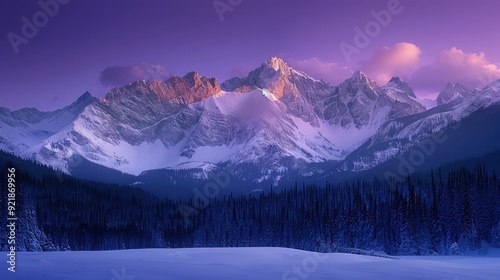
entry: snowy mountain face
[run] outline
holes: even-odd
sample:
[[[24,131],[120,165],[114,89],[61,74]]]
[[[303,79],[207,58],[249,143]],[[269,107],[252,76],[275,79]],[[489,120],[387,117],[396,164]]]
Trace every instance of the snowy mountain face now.
[[[340,84],[337,88],[339,99],[346,107],[349,113],[341,114],[341,126],[352,124],[359,128],[369,125],[377,127],[387,121],[395,118],[425,111],[425,107],[417,101],[413,92],[409,86],[398,78],[393,78],[385,87],[379,87],[376,83],[361,72],[358,71],[349,79]]]
[[[244,78],[234,78],[227,81],[222,84],[222,88],[227,91],[238,92],[248,92],[256,89],[263,90],[268,97],[273,101],[279,100],[286,108],[290,114],[307,122],[311,123],[315,126],[319,125],[315,111],[314,105],[320,100],[331,94],[333,89],[331,85],[323,81],[315,79],[302,72],[291,68],[281,59],[274,57],[265,62],[258,68],[250,72],[248,76]]]
[[[481,94],[482,96],[494,98],[500,96],[500,79],[499,79],[487,85],[482,89]]]
[[[93,97],[87,91],[73,103],[65,108],[50,112],[42,112],[34,108],[26,108],[14,111],[11,111],[5,108],[0,108],[0,149],[12,152],[19,155],[32,147],[47,139],[51,136],[57,133],[73,122],[86,107],[97,100]]]
[[[413,90],[409,86],[408,84],[403,81],[398,77],[394,77],[383,87],[388,95],[395,103],[394,107],[396,108],[392,117],[399,117],[418,113],[422,112],[426,110],[425,106],[419,102]]]
[[[454,89],[460,89],[462,93],[459,97],[456,93],[452,99],[448,99],[448,103],[431,109],[423,113],[408,116],[395,119],[384,123],[374,135],[370,139],[365,142],[365,145],[354,152],[344,162],[342,167],[346,170],[355,170],[357,171],[370,169],[392,158],[399,156],[415,147],[419,145],[424,145],[430,141],[436,142],[433,137],[443,137],[439,132],[451,127],[459,127],[460,123],[474,113],[491,106],[495,104],[500,104],[500,81],[496,81],[479,90],[471,90],[465,89],[461,86],[448,84],[447,88],[442,93]],[[468,92],[467,95],[463,92]]]
[[[452,84],[454,83],[448,83],[445,88],[441,91],[436,99],[437,105],[441,105],[446,104],[452,102],[460,101],[464,99],[472,96],[476,94],[477,92],[476,90],[467,88],[458,83]]]
[[[278,170],[284,166],[285,162],[304,161],[323,161],[339,157],[338,153],[325,136],[321,135],[321,127],[314,128],[308,123],[290,114],[284,104],[273,99],[268,90],[258,89],[243,93],[225,92],[220,90],[217,84],[207,83],[195,90],[198,84],[189,82],[190,76],[181,78],[175,77],[163,83],[157,82],[138,82],[123,88],[113,90],[104,98],[86,108],[74,122],[72,126],[31,149],[28,154],[36,154],[36,159],[56,166],[64,170],[68,167],[60,162],[74,155],[80,155],[93,162],[133,174],[138,174],[144,170],[168,167],[173,168],[192,168],[222,162],[244,163],[249,162],[270,169]],[[171,83],[183,88],[178,96],[171,95]],[[66,145],[52,144],[54,143],[70,143]],[[307,131],[299,131],[299,127]],[[198,78],[206,81],[210,79]]]
[[[284,104],[292,115],[310,123],[316,127],[321,119],[331,125],[359,129],[370,125],[377,126],[388,119],[413,113],[425,111],[425,107],[416,101],[413,91],[402,81],[397,78],[393,79],[399,81],[382,88],[363,73],[358,71],[351,77],[338,86],[332,86],[325,82],[311,77],[304,73],[291,68],[282,60],[274,57],[267,61],[244,78],[233,78],[222,84],[222,88],[228,91],[245,92],[255,89],[264,89],[271,93],[272,97]]]
[[[396,77],[382,87],[359,71],[338,86],[331,85],[292,68],[279,58],[272,58],[243,78],[233,78],[219,85],[216,79],[203,77],[196,72],[191,72],[182,77],[174,76],[164,81],[137,81],[123,87],[113,89],[104,98],[96,99],[87,93],[70,106],[54,112],[40,112],[35,109],[24,109],[12,112],[6,109],[0,109],[0,148],[28,158],[71,172],[71,162],[76,157],[82,157],[94,163],[135,175],[147,170],[164,168],[181,169],[199,168],[210,169],[219,164],[251,164],[259,167],[263,176],[288,170],[299,169],[306,175],[308,163],[350,160],[356,167],[348,169],[357,170],[376,165],[400,150],[377,151],[378,159],[353,158],[352,152],[364,148],[369,156],[373,151],[370,143],[411,137],[413,142],[424,138],[433,130],[447,126],[451,121],[466,116],[464,112],[479,108],[499,95],[497,84],[490,85],[474,96],[484,96],[482,103],[472,106],[466,105],[467,98],[446,109],[434,108],[432,114],[418,101],[413,91],[404,81]],[[415,119],[411,124],[405,118]]]

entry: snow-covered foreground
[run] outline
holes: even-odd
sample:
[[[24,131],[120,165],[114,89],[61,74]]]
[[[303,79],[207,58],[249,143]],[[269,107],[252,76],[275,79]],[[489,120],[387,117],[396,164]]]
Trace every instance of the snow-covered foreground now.
[[[402,257],[398,259],[391,259],[338,253],[322,254],[283,248],[197,248],[193,249],[153,249],[86,252],[36,252],[18,253],[15,273],[9,272],[6,263],[2,262],[4,267],[0,272],[0,279],[52,279],[92,280],[103,279],[124,280],[159,279],[163,280],[178,279],[249,279],[253,280],[280,279],[296,280],[301,279],[448,279],[500,279],[500,256],[478,257]]]

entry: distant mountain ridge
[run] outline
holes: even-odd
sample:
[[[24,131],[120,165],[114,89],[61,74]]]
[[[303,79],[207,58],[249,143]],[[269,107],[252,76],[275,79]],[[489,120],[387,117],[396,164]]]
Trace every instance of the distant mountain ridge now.
[[[457,84],[449,84],[438,97],[439,106],[429,110],[419,102],[412,88],[398,77],[394,77],[383,87],[358,70],[353,76],[336,86],[329,84],[290,67],[282,59],[273,57],[242,78],[232,78],[219,85],[217,79],[204,77],[192,71],[182,77],[173,76],[164,81],[137,81],[122,87],[112,89],[104,98],[96,99],[87,92],[71,105],[53,112],[40,112],[34,108],[14,111],[0,108],[0,148],[71,173],[72,163],[75,157],[82,157],[91,162],[127,173],[137,175],[147,170],[167,168],[172,169],[194,169],[210,170],[221,164],[229,165],[250,164],[260,169],[260,175],[249,179],[258,181],[271,178],[279,182],[281,172],[295,170],[306,176],[318,171],[310,168],[310,163],[335,162],[343,164],[343,170],[363,170],[374,167],[405,151],[429,137],[433,131],[445,128],[455,121],[465,118],[476,110],[499,102],[500,82],[494,82],[479,90],[469,90]],[[389,143],[385,149],[376,143]]]

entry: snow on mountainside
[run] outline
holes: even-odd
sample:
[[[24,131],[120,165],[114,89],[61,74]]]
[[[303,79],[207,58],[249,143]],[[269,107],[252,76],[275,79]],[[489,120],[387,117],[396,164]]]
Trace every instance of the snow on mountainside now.
[[[478,92],[474,89],[468,89],[460,84],[459,83],[455,83],[455,84],[449,82],[443,90],[441,91],[436,99],[437,105],[441,105],[446,104],[452,102],[460,101],[464,99],[472,96],[476,94]]]
[[[227,163],[233,164],[248,163],[258,166],[263,174],[306,167],[308,163],[349,160],[351,164],[344,165],[347,170],[362,170],[377,165],[442,128],[495,100],[499,94],[498,81],[487,86],[478,93],[468,97],[461,91],[462,98],[442,98],[453,102],[427,110],[417,99],[412,89],[401,78],[394,77],[385,86],[381,86],[359,71],[336,87],[289,67],[283,60],[273,57],[243,78],[233,78],[219,85],[216,79],[203,77],[196,72],[191,72],[182,77],[173,76],[164,81],[137,81],[123,87],[113,89],[104,97],[97,100],[87,93],[67,108],[48,113],[39,112],[35,109],[25,109],[12,112],[0,108],[0,148],[71,172],[70,163],[75,156],[80,156],[92,162],[130,174],[139,174],[145,170],[165,168],[181,168],[201,166],[213,168],[214,164]],[[377,143],[384,143],[395,139],[394,146],[381,150],[373,150]],[[396,144],[397,139],[408,139],[407,143]],[[363,157],[352,156],[353,151]],[[362,154],[359,149],[366,149]]]
[[[432,135],[452,125],[465,119],[475,112],[481,109],[487,108],[492,105],[500,103],[500,79],[486,86],[473,95],[448,100],[450,103],[438,106],[424,113],[395,119],[384,124],[380,128],[367,142],[369,144],[362,147],[352,155],[344,162],[343,167],[346,170],[353,170],[357,171],[369,169],[394,157],[401,155],[413,147],[430,139]]]
[[[403,115],[408,115],[417,113],[422,112],[426,110],[425,106],[419,102],[413,90],[409,86],[406,82],[402,81],[399,77],[394,77],[383,87],[390,98],[394,100],[400,106],[402,111],[407,110]]]
[[[298,71],[290,67],[281,59],[273,57],[254,70],[250,72],[248,76],[244,78],[234,78],[224,82],[221,86],[225,91],[242,92],[248,92],[255,89],[265,89],[268,94],[274,99],[278,100],[286,106],[288,112],[294,116],[314,125],[319,125],[314,106],[321,100],[332,93],[333,87],[327,83],[323,81],[315,79],[300,71]]]
[[[338,100],[342,103],[336,108],[340,108],[339,113],[335,114],[337,118],[341,116],[340,123],[343,127],[348,126],[352,123],[358,128],[369,125],[373,125],[377,127],[387,121],[395,118],[425,111],[425,107],[413,98],[414,93],[406,84],[398,78],[391,79],[392,83],[380,88],[374,81],[358,70],[353,76],[342,83],[335,89],[338,94]],[[344,104],[346,111],[342,109],[342,104]]]
[[[283,165],[282,160],[287,157],[302,159],[307,162],[337,159],[341,157],[340,153],[324,135],[331,136],[330,125],[321,123],[320,127],[316,127],[298,118],[288,115],[282,103],[270,100],[264,90],[255,90],[245,93],[230,93],[222,92],[218,95],[187,105],[179,105],[176,101],[167,103],[172,106],[172,113],[160,120],[154,120],[150,125],[140,125],[137,120],[115,124],[108,126],[114,119],[103,111],[100,102],[87,107],[71,127],[51,137],[27,153],[31,154],[39,151],[36,159],[64,169],[64,165],[57,165],[65,159],[77,154],[99,164],[133,174],[138,174],[145,170],[166,167],[174,168],[178,166],[184,168],[188,162],[210,162],[214,163],[225,162],[231,159],[235,163],[251,162],[257,164],[277,168]],[[69,145],[55,145],[51,143],[69,143]],[[136,124],[134,128],[128,124]]]
[[[399,80],[401,89],[391,88],[385,89],[380,87],[363,73],[358,71],[351,77],[338,86],[332,86],[323,81],[312,78],[306,74],[289,67],[283,60],[273,57],[251,72],[244,78],[233,78],[223,83],[221,87],[227,91],[245,92],[255,89],[267,89],[277,99],[283,103],[291,114],[315,125],[319,124],[318,119],[328,121],[329,124],[346,128],[353,126],[359,129],[369,125],[376,127],[388,119],[399,116],[425,111],[425,107],[412,98],[415,93],[403,82]],[[396,91],[401,94],[396,99],[391,91]],[[406,98],[405,94],[413,95]]]
[[[97,100],[93,97],[87,91],[73,103],[65,108],[50,112],[42,112],[34,108],[26,108],[14,111],[11,111],[5,108],[0,108],[0,149],[12,152],[19,155],[34,146],[60,131],[65,127],[73,122],[86,107]]]

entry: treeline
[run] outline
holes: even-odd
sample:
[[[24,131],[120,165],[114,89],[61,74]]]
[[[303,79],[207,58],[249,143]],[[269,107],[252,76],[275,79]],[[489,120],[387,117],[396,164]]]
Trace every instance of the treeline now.
[[[252,246],[277,246],[320,251],[344,251],[354,248],[381,251],[394,255],[422,254],[449,254],[450,250],[464,252],[485,248],[489,245],[500,247],[500,181],[495,173],[489,174],[484,166],[479,166],[473,171],[462,169],[442,175],[439,170],[427,177],[412,176],[403,182],[374,179],[370,182],[362,181],[333,185],[327,182],[321,185],[297,185],[281,190],[242,196],[219,196],[209,201],[187,201],[161,200],[138,189],[78,180],[43,166],[2,153],[0,176],[2,191],[0,200],[2,209],[6,209],[6,174],[8,166],[15,166],[19,223],[18,236],[18,250],[44,251],[55,250],[104,250],[138,248]],[[7,249],[6,238],[1,238],[0,249]],[[0,219],[5,221],[7,213],[1,209]],[[6,229],[0,228],[1,237],[7,235]]]
[[[0,151],[0,180],[1,192],[0,203],[1,207],[0,220],[7,221],[7,168],[16,167],[16,215],[19,219],[17,233],[16,247],[21,251],[86,250],[103,250],[178,246],[180,247],[193,245],[191,240],[187,244],[190,228],[185,225],[184,218],[179,214],[178,203],[171,200],[161,200],[139,189],[115,185],[80,180],[31,161],[27,161]],[[0,250],[6,250],[7,246],[6,230],[3,226],[0,230]]]
[[[349,248],[370,249],[396,255],[448,254],[454,242],[462,252],[488,248],[489,245],[500,246],[500,183],[496,174],[489,174],[484,167],[478,167],[473,173],[464,169],[451,172],[444,178],[440,172],[427,178],[412,177],[403,182],[381,180],[374,178],[373,182],[355,182],[343,185],[310,186],[294,187],[280,192],[263,194],[256,198],[238,198],[228,197],[211,204],[198,216],[195,234],[195,246],[279,246],[313,250],[345,251]]]

